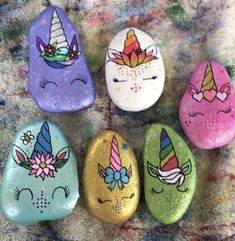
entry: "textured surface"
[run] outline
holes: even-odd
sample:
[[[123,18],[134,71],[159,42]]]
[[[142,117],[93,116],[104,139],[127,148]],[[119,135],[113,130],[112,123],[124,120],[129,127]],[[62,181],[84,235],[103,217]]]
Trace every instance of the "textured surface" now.
[[[42,113],[28,94],[27,85],[28,62],[27,37],[27,29],[32,20],[48,5],[49,1],[35,0],[30,1],[22,0],[15,1],[1,0],[0,17],[0,71],[1,75],[0,94],[0,144],[1,174],[5,163],[9,144],[18,127],[32,118],[45,117],[57,123],[62,129],[79,158],[79,171],[80,177],[88,143],[93,135],[106,128],[111,128],[117,131],[132,145],[140,167],[141,182],[143,186],[143,169],[142,154],[144,139],[144,133],[151,123],[157,122],[166,123],[183,136],[178,119],[178,111],[179,101],[187,85],[196,64],[204,59],[215,59],[227,68],[233,80],[235,80],[235,51],[234,47],[235,37],[235,4],[234,0],[218,1],[183,0],[176,3],[172,1],[139,1],[69,1],[55,0],[51,1],[66,10],[70,19],[75,25],[81,35],[81,41],[88,60],[97,89],[97,98],[95,103],[90,109],[76,113],[55,115]],[[142,187],[141,200],[136,214],[131,221],[119,226],[106,225],[89,216],[84,206],[82,195],[72,215],[63,220],[43,223],[30,227],[23,227],[10,224],[0,217],[0,240],[94,240],[168,240],[191,240],[208,240],[215,241],[224,240],[229,241],[235,239],[235,209],[234,205],[235,191],[235,140],[225,147],[211,151],[200,150],[190,145],[197,164],[197,189],[191,205],[183,219],[178,223],[168,226],[163,226],[154,220],[147,210],[144,200]],[[104,76],[105,51],[113,36],[122,29],[129,26],[134,26],[145,31],[156,41],[163,57],[166,69],[166,79],[164,91],[156,105],[145,111],[137,114],[120,111],[111,103],[107,93]]]

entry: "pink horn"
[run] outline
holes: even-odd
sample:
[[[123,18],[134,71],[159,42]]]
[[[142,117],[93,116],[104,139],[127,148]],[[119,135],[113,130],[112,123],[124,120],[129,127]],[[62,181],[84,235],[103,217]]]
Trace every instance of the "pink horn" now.
[[[118,144],[115,134],[112,139],[112,141],[110,153],[110,167],[115,171],[121,171],[119,170],[123,167],[122,166],[121,160],[119,152]]]

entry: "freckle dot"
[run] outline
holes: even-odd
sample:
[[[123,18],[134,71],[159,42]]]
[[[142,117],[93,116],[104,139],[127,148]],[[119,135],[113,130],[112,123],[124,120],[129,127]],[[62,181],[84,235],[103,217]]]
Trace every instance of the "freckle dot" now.
[[[36,207],[39,208],[39,206]]]
[[[34,201],[32,204],[35,205]]]
[[[50,204],[50,202],[47,203]]]
[[[46,208],[46,206],[43,207]]]
[[[42,209],[40,212],[43,213]]]

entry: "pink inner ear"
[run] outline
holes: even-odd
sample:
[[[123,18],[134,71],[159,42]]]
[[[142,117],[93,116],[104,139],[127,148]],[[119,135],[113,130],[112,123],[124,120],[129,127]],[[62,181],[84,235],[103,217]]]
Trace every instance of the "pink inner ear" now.
[[[103,178],[105,177],[105,170],[99,163],[98,166],[98,171],[99,175]]]
[[[24,155],[17,150],[15,150],[16,152],[17,157],[20,162],[24,162],[25,160]]]
[[[44,48],[40,43],[39,46],[42,52],[44,51]]]
[[[220,92],[224,92],[228,94],[230,94],[231,90],[230,84],[228,83],[225,84],[221,87]]]
[[[189,89],[189,93],[192,95],[199,92],[195,86],[191,85],[190,85]]]
[[[63,160],[65,157],[67,152],[64,152],[58,156],[57,159],[59,160]]]
[[[132,168],[130,167],[127,171],[128,178],[129,177],[133,176],[132,175]]]

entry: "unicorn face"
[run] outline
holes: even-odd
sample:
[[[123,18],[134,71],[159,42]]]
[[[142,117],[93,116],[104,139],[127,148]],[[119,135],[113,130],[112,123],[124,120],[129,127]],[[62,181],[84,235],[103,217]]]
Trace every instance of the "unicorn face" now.
[[[162,223],[167,224],[173,223],[179,220],[182,216],[191,202],[195,188],[196,176],[195,163],[191,152],[188,147],[180,137],[170,128],[161,124],[155,124],[148,129],[145,136],[146,137],[144,151],[144,181],[145,197],[148,208],[154,217]]]
[[[78,180],[76,168],[76,159],[72,151],[60,130],[54,125],[46,121],[39,121],[27,124],[21,128],[17,134],[12,146],[4,173],[0,196],[2,212],[11,222],[21,224],[34,224],[40,221],[60,218],[70,214],[79,196],[78,191]]]
[[[163,91],[165,76],[164,67],[161,55],[157,47],[152,38],[140,30],[133,28],[129,28],[123,30],[116,35],[111,42],[107,53],[105,70],[107,87],[110,95],[114,103],[121,109],[129,111],[140,111],[148,108],[154,104],[158,99]]]
[[[230,79],[225,69],[219,64],[213,61],[204,61],[198,65],[195,70],[187,90],[182,98],[180,106],[180,119],[182,127],[190,140],[197,146],[204,149],[210,149],[222,146],[228,143],[235,136],[235,98],[233,93]]]
[[[84,168],[83,177],[85,199],[90,213],[102,221],[109,223],[121,223],[129,219],[133,214],[138,204],[139,196],[139,179],[136,161],[133,153],[131,149],[124,139],[117,134],[111,131],[105,131],[97,135],[93,140],[89,148]]]
[[[30,29],[29,34],[29,69],[29,90],[39,107],[45,111],[52,112],[59,112],[74,111],[86,108],[93,103],[95,96],[95,91],[91,76],[84,56],[81,47],[79,37],[76,30],[72,25],[68,18],[64,14],[61,9],[54,7],[49,7],[35,20]]]

